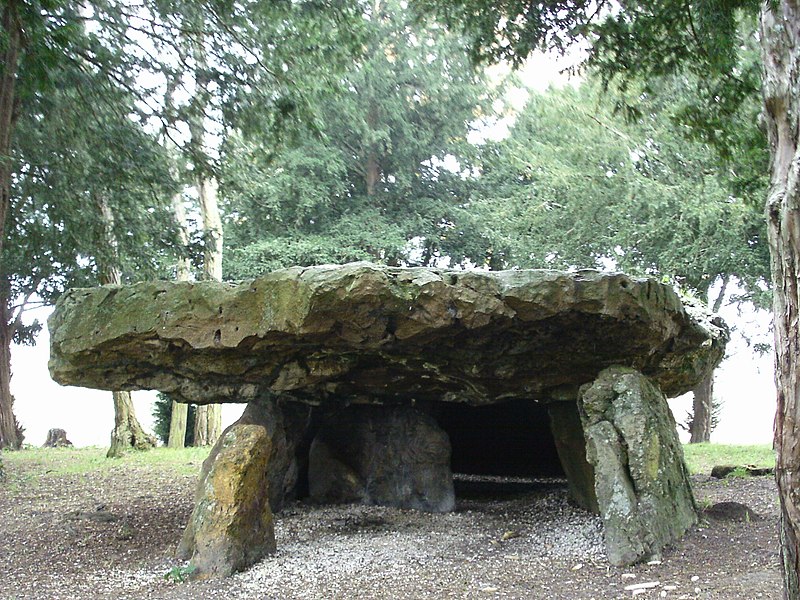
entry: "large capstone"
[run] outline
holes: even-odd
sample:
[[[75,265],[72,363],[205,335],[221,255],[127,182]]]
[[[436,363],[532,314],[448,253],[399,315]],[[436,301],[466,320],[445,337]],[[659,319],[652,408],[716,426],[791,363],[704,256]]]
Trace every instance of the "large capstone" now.
[[[602,372],[596,381],[581,390],[580,401],[589,462],[594,466],[596,496],[604,522],[604,532],[609,560],[616,565],[628,565],[660,555],[661,549],[678,538],[697,521],[696,507],[674,419],[663,394],[649,379],[632,369],[615,366]]]
[[[244,283],[194,282],[157,282],[72,290],[61,297],[49,322],[51,333],[50,373],[58,383],[113,390],[158,389],[191,403],[244,402],[270,393],[313,404],[350,397],[364,402],[451,401],[482,405],[513,399],[575,398],[579,387],[594,380],[599,372],[612,364],[633,367],[655,380],[669,396],[689,391],[723,355],[725,333],[719,324],[689,313],[672,289],[652,280],[598,272],[514,271],[492,272],[383,267],[363,262],[348,265],[285,269]]]

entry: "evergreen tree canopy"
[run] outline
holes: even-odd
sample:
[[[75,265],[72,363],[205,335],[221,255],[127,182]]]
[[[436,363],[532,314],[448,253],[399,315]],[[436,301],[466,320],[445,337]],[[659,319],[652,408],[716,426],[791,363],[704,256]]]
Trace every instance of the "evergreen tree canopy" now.
[[[460,241],[448,235],[454,221],[462,216],[467,187],[464,177],[444,167],[444,161],[468,171],[475,150],[465,141],[475,122],[491,110],[490,84],[470,67],[464,41],[438,26],[412,20],[398,2],[377,2],[367,14],[365,56],[344,73],[341,92],[328,94],[318,111],[318,133],[301,135],[293,147],[272,158],[261,144],[231,135],[225,146],[223,193],[227,201],[228,277],[242,277],[282,266],[367,259],[387,263],[430,264],[439,253],[461,258]]]
[[[764,218],[752,195],[765,193],[766,180],[750,181],[745,191],[729,162],[723,164],[708,143],[687,140],[675,128],[671,117],[682,105],[676,87],[653,98],[639,97],[642,115],[632,122],[615,113],[611,104],[599,101],[596,87],[586,84],[577,90],[569,88],[533,95],[505,141],[486,145],[484,171],[471,207],[482,215],[486,240],[492,244],[491,252],[500,253],[504,267],[594,268],[612,265],[625,271],[669,278],[681,286],[704,294],[719,277],[734,277],[757,295],[768,282],[768,258]],[[755,172],[757,165],[742,165]]]

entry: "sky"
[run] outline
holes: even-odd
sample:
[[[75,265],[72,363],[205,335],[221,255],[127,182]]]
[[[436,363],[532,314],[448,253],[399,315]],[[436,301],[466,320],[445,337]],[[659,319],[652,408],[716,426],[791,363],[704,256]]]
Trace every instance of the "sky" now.
[[[108,446],[114,422],[112,398],[110,392],[58,385],[50,378],[47,366],[49,351],[49,338],[46,329],[39,335],[37,345],[33,347],[15,345],[12,350],[12,393],[16,396],[15,413],[25,430],[25,443],[37,446],[42,445],[50,428],[63,428],[75,446]],[[776,397],[771,353],[760,355],[752,350],[741,335],[735,335],[729,347],[728,356],[716,373],[715,392],[723,403],[720,425],[712,434],[712,441],[720,443],[755,444],[771,443]],[[735,306],[724,306],[720,313],[727,322],[754,339],[761,341],[769,335],[769,314],[745,310],[740,313]],[[152,404],[156,396],[154,391],[133,392],[136,414],[145,429],[152,432]],[[691,406],[691,395],[669,401],[677,422],[682,422]],[[245,406],[239,404],[223,404],[223,427],[238,419]],[[29,313],[28,318],[46,319],[50,309],[38,309]]]

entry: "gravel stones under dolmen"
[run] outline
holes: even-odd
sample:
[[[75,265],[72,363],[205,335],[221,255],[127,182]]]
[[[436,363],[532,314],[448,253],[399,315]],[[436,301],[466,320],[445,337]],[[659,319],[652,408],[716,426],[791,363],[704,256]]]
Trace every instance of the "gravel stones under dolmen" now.
[[[309,457],[309,488],[311,500],[322,503],[343,503],[354,502],[384,505],[435,512],[448,512],[455,508],[455,499],[452,474],[450,468],[450,446],[448,437],[431,417],[411,407],[352,406],[323,421],[311,446]]]
[[[673,416],[661,391],[648,379],[631,368],[613,367],[602,372],[595,382],[583,388],[579,394],[589,462],[594,466],[596,496],[604,522],[604,533],[609,561],[616,565],[626,565],[659,556],[662,547],[678,538],[697,521],[696,508]]]
[[[687,479],[679,477],[683,457],[670,446],[661,388],[670,397],[690,390],[721,360],[728,334],[723,324],[698,309],[684,306],[671,288],[651,280],[596,272],[516,271],[488,272],[389,267],[358,263],[348,265],[285,269],[245,282],[158,282],[73,290],[61,297],[51,318],[51,374],[58,383],[108,389],[157,389],[193,403],[249,402],[243,418],[225,433],[204,466],[197,504],[182,547],[202,573],[220,576],[241,568],[274,549],[270,511],[299,494],[326,501],[356,501],[445,511],[453,507],[451,464],[479,473],[512,454],[515,469],[526,461],[560,461],[576,502],[605,515],[610,558],[619,564],[641,560],[681,533],[695,516]],[[636,404],[607,380],[607,368],[621,366],[632,389],[657,389],[637,396]],[[459,454],[477,443],[481,451],[472,455],[482,464],[472,470]],[[667,494],[682,503],[671,512],[661,501]],[[539,440],[531,447],[520,432],[527,427]],[[618,390],[606,400],[599,389]]]

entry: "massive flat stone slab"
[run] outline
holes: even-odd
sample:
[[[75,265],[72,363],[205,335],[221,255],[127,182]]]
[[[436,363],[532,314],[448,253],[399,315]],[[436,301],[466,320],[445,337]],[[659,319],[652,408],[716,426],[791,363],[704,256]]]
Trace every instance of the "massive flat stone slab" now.
[[[670,287],[654,281],[592,271],[565,272],[530,270],[494,272],[382,267],[364,262],[346,265],[286,269],[238,283],[198,282],[160,282],[71,290],[60,299],[51,318],[51,375],[58,383],[112,390],[159,389],[191,403],[244,402],[270,393],[316,405],[330,398],[373,402],[387,400],[454,401],[481,405],[513,398],[540,400],[576,397],[577,389],[611,364],[633,367],[655,380],[669,397],[689,390],[722,358],[727,333],[722,323],[685,306]]]

